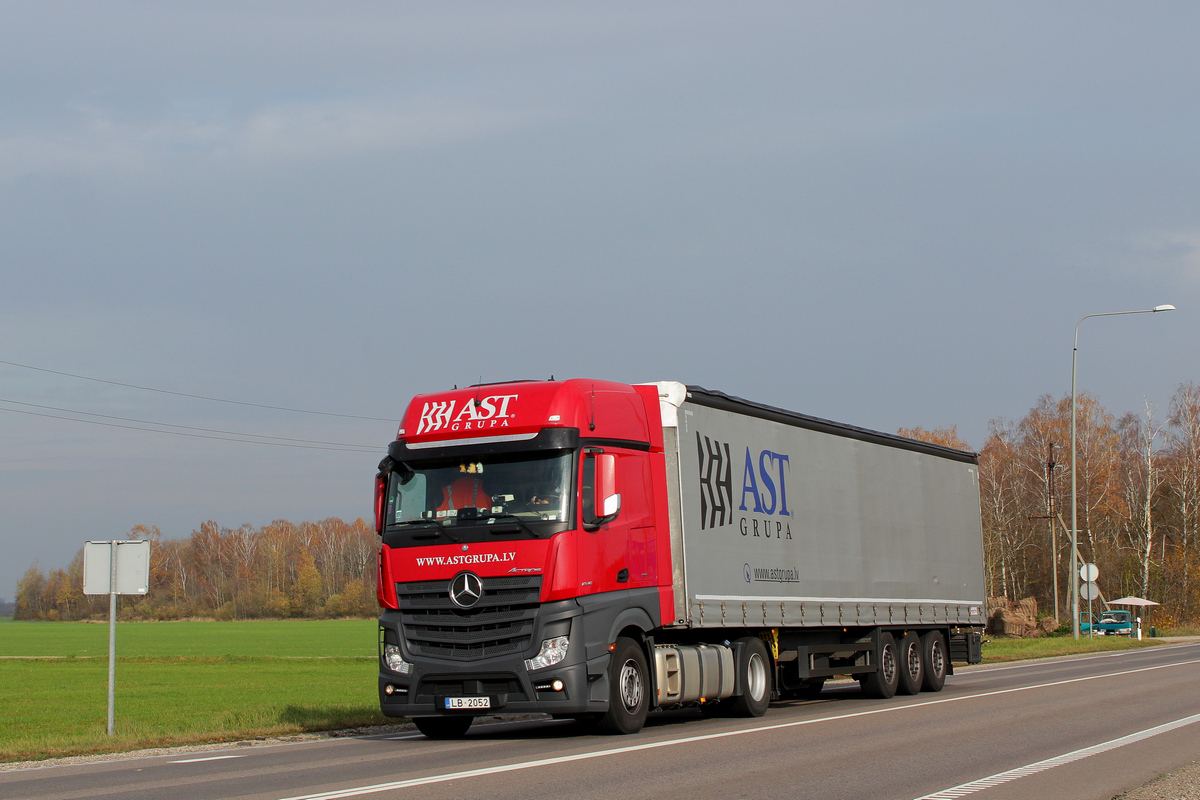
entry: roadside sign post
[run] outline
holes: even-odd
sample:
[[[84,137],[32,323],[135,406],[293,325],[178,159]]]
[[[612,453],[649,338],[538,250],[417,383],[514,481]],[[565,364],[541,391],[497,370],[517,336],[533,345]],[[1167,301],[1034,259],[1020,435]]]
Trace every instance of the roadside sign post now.
[[[146,594],[148,590],[150,541],[145,540],[116,540],[100,542],[87,541],[84,548],[83,591],[89,595],[108,594],[110,599],[107,732],[109,736],[114,736],[115,710],[115,656],[117,605],[117,594]]]
[[[1099,575],[1098,567],[1093,563],[1086,563],[1079,568],[1080,577],[1085,583],[1079,588],[1080,597],[1088,601],[1088,608],[1090,621],[1089,626],[1089,639],[1094,637],[1095,621],[1092,602],[1099,594],[1099,589],[1095,582]]]

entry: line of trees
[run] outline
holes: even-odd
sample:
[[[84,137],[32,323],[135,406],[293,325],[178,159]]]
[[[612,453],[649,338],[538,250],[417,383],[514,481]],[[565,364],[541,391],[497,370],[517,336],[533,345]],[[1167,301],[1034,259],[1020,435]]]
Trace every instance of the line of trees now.
[[[360,519],[350,523],[334,518],[297,524],[282,520],[257,528],[247,525],[232,530],[207,521],[185,539],[164,540],[157,526],[137,525],[126,538],[151,540],[150,591],[146,596],[121,597],[121,618],[163,620],[199,617],[222,619],[345,617],[374,617],[378,612],[375,590],[376,553],[379,541],[372,526]],[[18,584],[14,620],[52,620],[105,619],[108,614],[108,596],[86,596],[82,592],[83,549],[79,550],[69,567],[44,573],[37,564],[30,567]]]
[[[1148,403],[1140,413],[1114,417],[1089,393],[1077,397],[1077,443],[1079,547],[1082,558],[1099,566],[1101,588],[1109,600],[1129,593],[1162,603],[1153,620],[1164,627],[1200,619],[1200,387],[1190,383],[1179,386],[1164,418]],[[233,530],[208,521],[184,540],[163,540],[157,527],[137,526],[127,536],[151,540],[151,590],[145,597],[123,601],[123,615],[146,619],[374,616],[377,612],[374,587],[378,538],[361,518],[352,523],[329,519],[314,523],[275,522],[257,529],[247,525]],[[987,590],[990,597],[1036,598],[1041,609],[1056,609],[1058,619],[1069,617],[1070,398],[1045,396],[1020,421],[992,420],[980,456],[980,488]],[[61,619],[102,618],[107,615],[107,598],[82,595],[82,549],[68,568],[44,572],[34,564],[18,584],[15,619]],[[970,450],[954,429],[912,429],[899,430],[900,434]]]
[[[1200,619],[1200,549],[1196,534],[1200,523],[1200,387],[1190,383],[1179,386],[1164,417],[1148,402],[1140,413],[1128,413],[1116,419],[1090,393],[1077,396],[1076,431],[1078,546],[1082,559],[1099,566],[1099,586],[1108,600],[1131,594],[1162,603],[1152,614],[1156,624],[1168,626]],[[1060,620],[1070,619],[1070,539],[1070,395],[1055,399],[1047,394],[1020,421],[993,420],[980,454],[980,485],[988,595],[1013,600],[1035,596],[1040,608],[1055,609]]]

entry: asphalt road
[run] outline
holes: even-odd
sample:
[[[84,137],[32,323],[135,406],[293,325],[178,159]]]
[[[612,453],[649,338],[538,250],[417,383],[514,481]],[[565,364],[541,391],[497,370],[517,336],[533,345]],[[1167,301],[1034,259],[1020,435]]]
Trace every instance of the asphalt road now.
[[[448,800],[582,800],[586,798],[684,798],[691,800],[790,798],[905,800],[924,798],[1106,800],[1200,756],[1200,645],[1184,645],[1097,656],[963,670],[948,680],[944,692],[883,701],[863,699],[856,684],[829,687],[819,700],[776,704],[760,719],[707,719],[692,711],[654,714],[641,734],[630,737],[598,737],[572,722],[533,720],[475,726],[463,741],[437,742],[412,733],[246,747],[0,772],[0,798],[58,800],[62,798],[311,800],[341,798]]]

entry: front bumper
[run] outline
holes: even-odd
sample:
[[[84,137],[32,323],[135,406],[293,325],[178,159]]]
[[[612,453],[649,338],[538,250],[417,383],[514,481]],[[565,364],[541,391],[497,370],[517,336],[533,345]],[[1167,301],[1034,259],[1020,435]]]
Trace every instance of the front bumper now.
[[[400,645],[402,657],[412,666],[408,675],[389,670],[381,658],[378,684],[381,712],[390,717],[424,717],[446,715],[474,715],[492,713],[545,713],[565,716],[607,710],[607,652],[589,662],[585,659],[583,617],[574,601],[544,605],[537,615],[534,634],[528,648],[523,652],[469,660],[435,658],[414,653],[406,637],[400,612],[390,611],[380,616],[381,640]],[[544,638],[560,634],[565,620],[570,624],[570,644],[564,660],[552,666],[530,671],[525,667],[525,660],[536,655]],[[488,697],[488,708],[447,709],[446,698],[475,698]]]

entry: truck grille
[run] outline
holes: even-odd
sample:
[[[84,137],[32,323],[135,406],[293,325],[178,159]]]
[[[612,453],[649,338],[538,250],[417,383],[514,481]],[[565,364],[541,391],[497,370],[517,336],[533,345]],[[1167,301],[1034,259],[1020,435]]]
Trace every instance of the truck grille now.
[[[540,576],[481,578],[483,591],[481,599],[470,609],[459,608],[449,599],[449,580],[396,584],[402,631],[412,654],[463,661],[471,661],[502,655],[522,653],[528,649],[532,640],[542,580]]]

